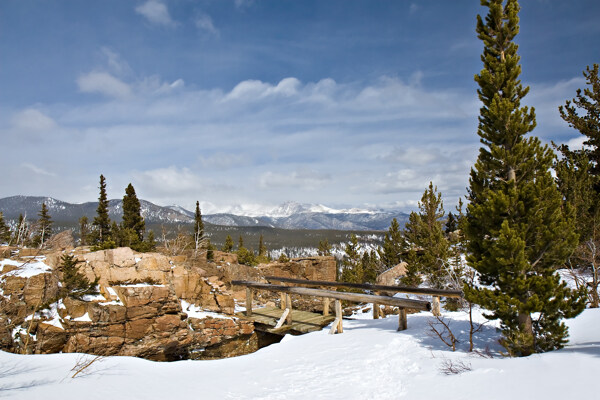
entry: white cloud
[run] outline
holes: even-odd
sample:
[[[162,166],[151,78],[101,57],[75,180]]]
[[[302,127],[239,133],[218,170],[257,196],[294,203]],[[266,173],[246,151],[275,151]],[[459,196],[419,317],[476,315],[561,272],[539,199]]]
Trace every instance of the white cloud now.
[[[254,2],[254,0],[234,0],[235,7],[238,9],[243,9],[251,6]]]
[[[331,175],[310,169],[302,169],[287,174],[269,171],[263,174],[260,178],[260,187],[264,189],[276,189],[284,187],[293,187],[299,190],[303,190],[312,191],[318,189],[331,180]]]
[[[128,63],[122,59],[120,55],[107,47],[101,47],[101,52],[106,58],[109,69],[119,76],[132,74],[132,71]]]
[[[143,16],[150,22],[154,24],[166,26],[175,26],[176,22],[172,19],[169,13],[167,6],[162,2],[158,0],[149,0],[135,8],[135,11],[139,14]]]
[[[32,132],[42,132],[51,130],[57,127],[56,123],[53,119],[36,109],[29,108],[15,114],[12,118],[12,124],[15,129],[19,131]]]
[[[77,78],[77,84],[80,91],[88,93],[99,93],[109,97],[122,98],[130,96],[132,92],[130,86],[107,72],[91,72],[86,74],[82,75]]]
[[[46,170],[38,167],[30,163],[21,163],[22,167],[26,168],[39,175],[51,177],[56,177],[56,174]]]
[[[197,28],[204,31],[216,36],[219,36],[219,32],[214,25],[211,17],[205,13],[201,13],[201,14],[197,16],[195,20],[195,24]]]

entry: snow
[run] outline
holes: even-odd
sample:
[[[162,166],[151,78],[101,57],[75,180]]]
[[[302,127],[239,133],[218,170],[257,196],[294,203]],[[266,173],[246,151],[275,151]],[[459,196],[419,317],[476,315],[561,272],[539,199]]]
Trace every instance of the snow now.
[[[344,334],[330,335],[325,330],[300,336],[286,336],[283,341],[242,357],[211,361],[184,361],[162,363],[127,357],[109,357],[93,363],[86,372],[73,379],[71,369],[83,356],[78,354],[20,355],[0,352],[0,390],[7,399],[104,399],[108,398],[155,399],[200,397],[211,399],[318,399],[333,398],[356,399],[432,399],[436,398],[461,399],[536,399],[593,398],[596,392],[595,383],[600,365],[600,341],[597,331],[600,321],[600,309],[587,310],[575,320],[567,320],[571,333],[569,345],[563,350],[521,358],[504,358],[499,355],[498,333],[492,323],[486,324],[477,338],[476,347],[482,351],[487,345],[494,357],[488,358],[465,352],[468,321],[464,313],[444,313],[454,331],[463,341],[456,352],[452,352],[439,340],[428,335],[428,321],[432,319],[430,312],[408,315],[408,331],[396,332],[397,318],[392,316],[385,319],[372,320],[369,313],[359,315],[353,321],[344,320]],[[440,370],[449,363],[459,363],[471,369],[459,374],[447,375]]]
[[[13,276],[25,278],[29,278],[40,274],[50,272],[52,268],[44,263],[44,262],[38,259],[26,262],[20,262],[8,259],[4,259],[3,261],[0,261],[0,270],[6,265],[16,266],[20,268],[7,273],[3,276]]]
[[[232,318],[224,315],[225,314],[214,313],[216,312],[205,311],[199,306],[194,305],[189,303],[184,300],[181,300],[181,305],[183,312],[187,314],[188,318],[196,318],[201,319],[209,317],[215,318],[228,319]]]
[[[90,317],[88,312],[86,312],[83,316],[79,317],[73,319],[73,321],[82,322],[90,322],[92,321]]]

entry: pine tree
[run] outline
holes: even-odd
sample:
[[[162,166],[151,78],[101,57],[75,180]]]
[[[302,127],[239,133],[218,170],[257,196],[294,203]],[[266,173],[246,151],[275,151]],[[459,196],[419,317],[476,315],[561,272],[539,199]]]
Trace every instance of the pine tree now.
[[[205,236],[204,231],[204,224],[202,220],[202,217],[199,204],[199,201],[196,202],[195,215],[194,234],[194,238],[195,246],[196,250],[199,250],[202,244],[202,242]]]
[[[445,288],[448,277],[448,264],[447,264],[449,244],[444,234],[442,222],[444,212],[441,194],[436,189],[431,181],[418,204],[419,213],[412,212],[406,225],[405,236],[411,248],[407,257],[407,275],[402,281],[407,284],[420,282],[416,275],[423,274],[427,277],[429,286],[437,288]]]
[[[394,218],[391,223],[387,233],[385,234],[382,247],[378,251],[382,263],[386,269],[392,268],[401,262],[401,256],[405,249],[405,241],[396,218]]]
[[[40,212],[38,214],[39,218],[37,224],[37,230],[36,235],[34,239],[34,243],[42,247],[47,239],[52,235],[52,226],[53,222],[48,212],[48,209],[44,202],[42,205]]]
[[[261,234],[259,238],[258,255],[262,257],[266,256],[267,252],[267,248],[264,243],[264,241],[263,234]]]
[[[592,168],[591,172],[596,176],[600,176],[600,85],[599,64],[594,64],[592,68],[587,66],[583,74],[589,87],[584,89],[583,92],[579,88],[576,92],[576,97],[570,101],[567,100],[565,105],[559,107],[559,112],[562,118],[573,128],[577,130],[587,138],[583,143],[589,147],[588,156],[592,163]],[[595,189],[600,192],[600,181]],[[580,116],[579,111],[585,111],[585,115]]]
[[[244,248],[244,242],[242,237],[240,234],[238,242],[238,250]]]
[[[111,240],[111,222],[108,213],[108,208],[109,204],[106,192],[106,184],[104,176],[100,174],[100,188],[99,203],[97,209],[97,215],[92,222],[96,229],[96,236],[94,242],[97,245],[101,245],[105,242]]]
[[[129,229],[137,235],[137,240],[132,245],[143,241],[145,230],[145,222],[141,214],[141,205],[134,188],[130,182],[125,191],[125,195],[122,202],[123,212],[123,218],[121,226],[123,230]]]
[[[234,244],[232,237],[229,235],[226,236],[225,242],[222,248],[223,253],[224,252],[228,252],[228,253],[232,252]]]
[[[593,68],[587,67],[583,74],[589,87],[582,90],[578,88],[576,97],[559,108],[560,115],[572,127],[576,129],[586,137],[585,143],[586,147],[580,150],[570,150],[566,144],[556,148],[562,153],[562,158],[557,160],[554,167],[560,190],[566,200],[575,210],[576,231],[579,235],[579,244],[575,251],[568,259],[568,266],[591,277],[591,282],[584,278],[579,279],[577,283],[587,287],[590,304],[591,308],[598,308],[600,303],[600,193],[600,80],[598,64],[594,64]],[[578,114],[585,111],[584,115]]]
[[[350,240],[346,245],[345,250],[345,254],[342,261],[342,273],[341,277],[343,282],[356,283],[364,283],[364,272],[362,260],[359,250],[358,240],[355,234],[351,234]]]
[[[572,222],[563,211],[561,196],[550,173],[553,157],[552,151],[535,137],[524,138],[536,127],[534,108],[521,107],[521,101],[528,91],[518,79],[521,71],[516,44],[512,41],[519,31],[518,18],[519,5],[516,0],[482,0],[481,4],[490,8],[485,21],[478,15],[477,32],[484,45],[482,60],[485,68],[474,78],[479,85],[478,93],[481,103],[478,131],[482,145],[477,162],[471,171],[465,233],[468,240],[468,262],[479,274],[479,281],[487,287],[463,287],[467,298],[491,311],[489,318],[500,319],[504,338],[503,344],[512,355],[524,355],[562,347],[566,341],[567,329],[560,319],[573,317],[582,311],[584,304],[580,293],[569,290],[556,273],[556,268],[563,263],[576,244],[577,239]]]
[[[83,273],[79,272],[78,262],[74,256],[69,254],[64,254],[61,259],[61,263],[59,266],[59,270],[62,274],[62,285],[60,291],[60,297],[70,297],[80,299],[85,295],[98,294],[97,287],[99,276],[92,282],[89,281]]]
[[[318,255],[321,256],[331,256],[331,251],[332,247],[329,243],[327,237],[323,240],[319,241],[318,250]]]
[[[6,243],[10,242],[11,238],[11,233],[10,229],[6,223],[5,222],[2,211],[1,213],[0,211],[0,243],[2,243],[6,242]]]

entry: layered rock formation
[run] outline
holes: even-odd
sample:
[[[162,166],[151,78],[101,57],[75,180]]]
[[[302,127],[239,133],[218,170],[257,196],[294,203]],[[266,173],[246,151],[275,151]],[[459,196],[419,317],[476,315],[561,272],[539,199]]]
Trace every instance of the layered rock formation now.
[[[64,252],[49,253],[43,257],[5,260],[0,263],[0,343],[1,349],[24,353],[80,352],[105,355],[131,355],[156,360],[171,360],[189,358],[220,358],[248,353],[257,350],[259,342],[252,323],[231,316],[234,312],[234,293],[230,284],[232,279],[263,280],[263,275],[272,275],[335,280],[335,262],[332,257],[321,259],[304,259],[281,264],[262,265],[257,268],[230,263],[233,258],[222,257],[220,263],[209,263],[204,259],[181,257],[169,257],[156,253],[136,253],[128,248],[123,248],[92,252],[79,248],[71,252],[80,262],[80,271],[91,281],[98,278],[100,296],[87,296],[80,300],[68,297],[58,298],[61,276],[59,265]]]

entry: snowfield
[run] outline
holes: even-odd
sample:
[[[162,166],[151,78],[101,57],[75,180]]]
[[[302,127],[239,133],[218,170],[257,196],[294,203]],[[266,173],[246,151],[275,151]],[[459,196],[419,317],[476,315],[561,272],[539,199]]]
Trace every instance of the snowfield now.
[[[535,399],[594,398],[598,391],[595,384],[600,370],[600,309],[588,309],[576,319],[567,321],[571,335],[569,344],[565,349],[524,358],[504,358],[498,353],[503,349],[496,343],[500,335],[491,323],[486,324],[477,337],[476,346],[480,351],[487,347],[493,358],[468,353],[468,320],[465,313],[444,313],[455,334],[462,340],[456,352],[452,352],[438,339],[430,336],[428,322],[433,319],[430,313],[408,315],[408,330],[397,333],[397,318],[393,316],[380,320],[372,320],[370,313],[361,314],[353,321],[344,320],[344,334],[328,335],[328,329],[301,336],[286,336],[282,341],[247,356],[213,361],[185,361],[162,363],[127,357],[109,357],[97,361],[74,379],[72,370],[79,359],[92,357],[80,354],[20,355],[0,352],[0,397],[11,399],[103,399],[328,399],[332,398],[351,399]],[[443,371],[450,363],[468,368],[463,373],[447,375]]]

